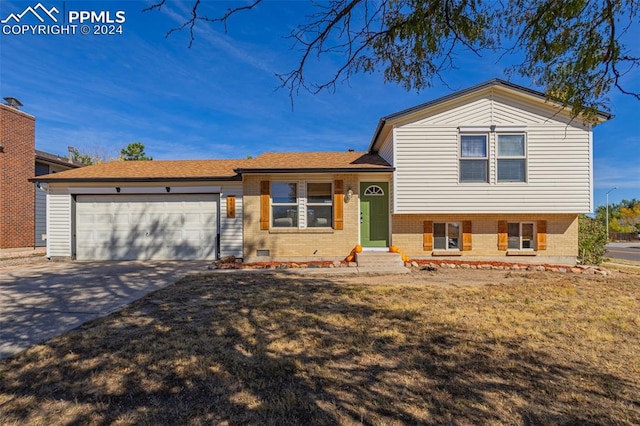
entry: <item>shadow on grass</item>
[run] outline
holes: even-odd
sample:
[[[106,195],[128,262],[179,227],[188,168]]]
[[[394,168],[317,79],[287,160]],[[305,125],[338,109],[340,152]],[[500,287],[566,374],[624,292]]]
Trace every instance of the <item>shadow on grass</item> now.
[[[512,423],[521,424],[633,424],[640,420],[638,380],[602,373],[594,363],[561,360],[541,350],[528,350],[519,338],[495,340],[450,322],[436,320],[424,311],[439,306],[421,290],[399,290],[392,301],[362,285],[342,284],[338,281],[259,274],[236,274],[190,278],[150,295],[121,312],[96,321],[0,364],[0,423],[137,424],[201,424],[226,422],[232,424],[343,424],[347,423],[456,424]],[[416,309],[415,301],[425,297],[424,309]]]

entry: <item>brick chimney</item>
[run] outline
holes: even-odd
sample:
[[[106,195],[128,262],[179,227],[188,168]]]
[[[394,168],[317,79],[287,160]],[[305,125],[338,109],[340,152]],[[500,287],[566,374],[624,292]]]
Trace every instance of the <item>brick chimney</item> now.
[[[35,117],[18,110],[22,105],[16,98],[4,98],[7,104],[0,104],[0,144],[2,148],[0,154],[0,249],[30,247],[34,247],[34,220],[35,214],[34,185],[27,180],[35,175]]]

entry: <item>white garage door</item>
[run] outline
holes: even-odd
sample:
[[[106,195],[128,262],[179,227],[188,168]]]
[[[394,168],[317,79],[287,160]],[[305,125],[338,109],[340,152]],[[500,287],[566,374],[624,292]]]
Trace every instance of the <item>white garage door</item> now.
[[[216,259],[217,215],[219,198],[217,194],[190,194],[134,195],[78,195],[76,199],[76,259],[81,260],[179,260]]]

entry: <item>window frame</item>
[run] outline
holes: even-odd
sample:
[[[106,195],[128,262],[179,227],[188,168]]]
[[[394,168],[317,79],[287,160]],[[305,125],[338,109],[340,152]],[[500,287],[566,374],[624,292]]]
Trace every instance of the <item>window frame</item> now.
[[[295,181],[290,181],[271,181],[270,186],[270,193],[269,197],[270,201],[270,212],[271,216],[270,225],[270,229],[298,229],[300,226],[300,211],[299,204],[300,198],[299,189],[299,182]],[[295,225],[289,226],[278,226],[275,224],[276,218],[274,211],[274,207],[295,207],[296,213],[296,221]],[[274,186],[279,184],[284,184],[289,185],[293,184],[296,186],[295,197],[295,202],[284,203],[278,202],[274,202]]]
[[[535,222],[528,222],[507,222],[507,250],[516,251],[537,251],[537,231]],[[509,231],[509,226],[518,224],[518,247],[516,248],[511,247],[510,244],[511,235]],[[523,247],[523,225],[531,225],[531,247]]]
[[[504,184],[511,184],[528,183],[528,144],[526,132],[501,132],[496,134],[496,171],[495,178],[497,183]],[[523,180],[500,180],[500,160],[519,160],[523,162]],[[523,155],[521,156],[500,155],[500,136],[522,136],[523,142]]]
[[[490,148],[490,138],[488,133],[480,132],[465,132],[463,133],[459,133],[458,166],[458,182],[464,184],[485,184],[489,183],[490,169],[489,171]],[[485,145],[485,157],[463,157],[463,138],[468,137],[477,137],[479,136],[484,137]],[[462,177],[462,162],[484,162],[485,166],[485,176],[483,180],[464,180]]]
[[[305,227],[300,229],[310,228],[317,229],[333,229],[335,212],[334,210],[335,198],[334,196],[335,190],[333,181],[313,180],[304,181],[305,190],[305,194],[302,205],[304,206]],[[329,184],[330,188],[329,192],[331,203],[319,203],[309,202],[309,191],[308,184]],[[331,206],[331,215],[326,226],[310,226],[308,214],[309,214],[309,207],[326,207]]]
[[[432,228],[433,242],[433,251],[451,251],[453,252],[462,251],[462,222],[433,222]],[[436,248],[436,234],[435,229],[436,225],[444,225],[445,229],[445,236],[444,234],[445,242],[445,248]],[[457,245],[459,246],[456,248],[450,248],[449,245],[450,236],[449,233],[449,225],[456,224],[458,225]]]

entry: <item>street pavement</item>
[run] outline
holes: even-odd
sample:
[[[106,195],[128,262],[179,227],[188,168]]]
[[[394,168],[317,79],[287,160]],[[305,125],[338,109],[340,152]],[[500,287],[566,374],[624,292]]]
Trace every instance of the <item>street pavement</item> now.
[[[609,257],[613,259],[619,259],[640,262],[640,242],[627,242],[623,243],[611,243],[606,246],[606,252],[605,256]]]

